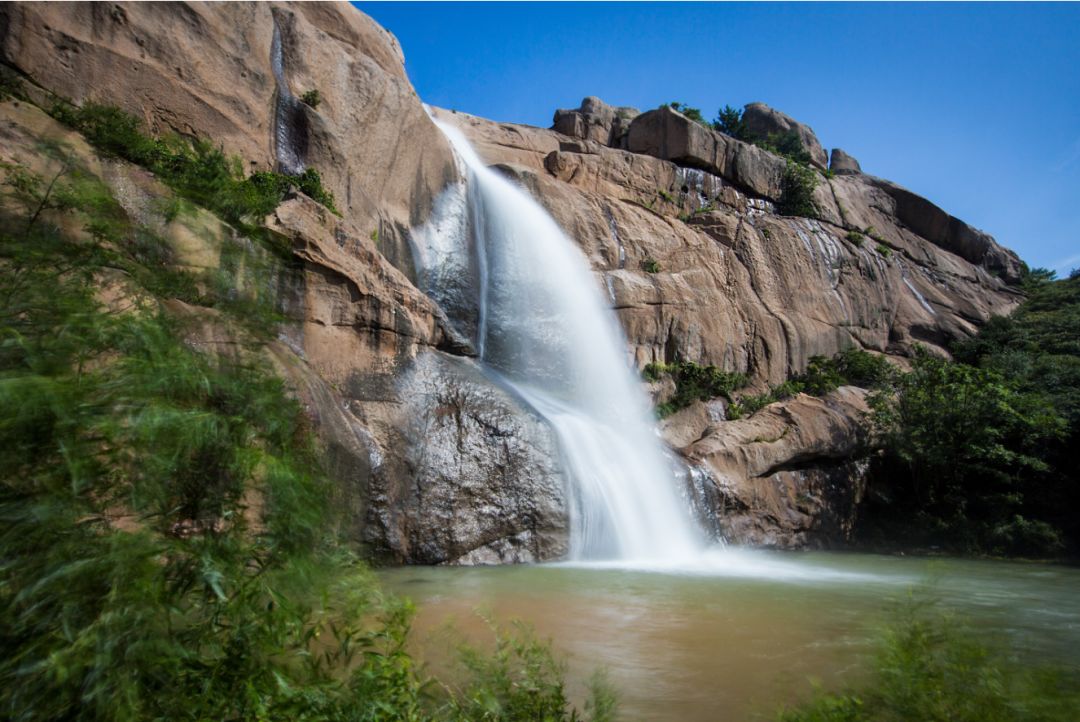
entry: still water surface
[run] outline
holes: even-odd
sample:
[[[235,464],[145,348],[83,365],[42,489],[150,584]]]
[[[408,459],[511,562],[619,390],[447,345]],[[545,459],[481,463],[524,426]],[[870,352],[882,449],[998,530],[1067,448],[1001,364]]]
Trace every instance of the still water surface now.
[[[547,565],[474,568],[408,567],[379,572],[387,588],[415,601],[419,610],[414,628],[420,656],[438,673],[458,633],[478,645],[491,636],[481,615],[492,615],[500,621],[525,619],[567,659],[571,679],[584,679],[596,666],[604,666],[619,692],[621,719],[699,721],[768,718],[779,705],[806,697],[813,679],[831,687],[858,681],[874,630],[884,621],[889,605],[903,599],[911,589],[931,581],[933,595],[950,609],[964,613],[987,637],[1035,658],[1080,666],[1080,568],[996,561],[938,560],[859,554],[734,551],[716,552],[700,565],[649,570],[603,565],[580,566]]]

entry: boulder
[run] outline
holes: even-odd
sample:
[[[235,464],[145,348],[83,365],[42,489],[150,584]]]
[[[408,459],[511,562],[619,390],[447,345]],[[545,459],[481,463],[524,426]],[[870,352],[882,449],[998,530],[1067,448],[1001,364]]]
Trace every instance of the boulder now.
[[[864,440],[863,417],[867,410],[864,390],[845,386],[820,398],[801,395],[771,405],[748,418],[709,424],[700,431],[699,438],[681,450],[690,465],[708,478],[696,491],[713,500],[711,506],[724,509],[724,513],[716,515],[717,534],[729,542],[776,548],[836,547],[850,540],[859,502],[864,494],[866,463],[857,457]]]
[[[583,99],[579,108],[572,110],[559,109],[555,111],[552,130],[576,138],[593,141],[605,146],[616,147],[625,147],[625,139],[630,123],[641,112],[634,107],[612,107],[593,95]]]
[[[834,174],[857,174],[862,172],[858,161],[841,149],[835,147],[831,152],[829,168]]]
[[[781,179],[786,161],[751,144],[744,143],[693,121],[667,106],[640,114],[631,122],[627,140],[627,149],[632,152],[645,154],[718,175],[755,194],[774,200],[779,199]]]
[[[742,119],[752,137],[765,139],[772,134],[795,132],[805,149],[810,155],[812,164],[823,170],[828,167],[828,156],[810,127],[763,103],[755,102],[745,106]]]

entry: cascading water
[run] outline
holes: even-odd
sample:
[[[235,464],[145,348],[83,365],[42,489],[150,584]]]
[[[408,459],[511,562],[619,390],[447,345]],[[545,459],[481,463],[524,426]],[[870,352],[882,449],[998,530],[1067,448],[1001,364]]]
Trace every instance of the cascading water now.
[[[458,129],[436,120],[463,164],[468,185],[441,198],[435,212],[445,220],[414,235],[420,276],[428,291],[459,308],[468,306],[462,299],[470,294],[474,313],[463,321],[473,333],[482,364],[544,417],[556,433],[566,470],[573,481],[571,555],[573,560],[612,560],[678,563],[698,556],[704,543],[688,509],[677,494],[672,472],[652,427],[648,406],[624,354],[625,344],[613,313],[608,309],[586,259],[542,207],[515,185],[484,165]]]

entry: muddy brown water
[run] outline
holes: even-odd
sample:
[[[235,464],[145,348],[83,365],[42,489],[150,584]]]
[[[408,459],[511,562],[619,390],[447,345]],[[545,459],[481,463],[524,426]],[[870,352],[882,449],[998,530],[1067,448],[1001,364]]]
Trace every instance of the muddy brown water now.
[[[483,647],[492,637],[485,618],[528,621],[567,661],[571,696],[581,699],[581,682],[597,667],[604,667],[620,698],[620,719],[686,721],[768,719],[782,705],[807,697],[815,682],[831,689],[860,680],[876,629],[887,619],[890,606],[902,601],[914,589],[967,619],[988,639],[1038,660],[1080,666],[1080,569],[1062,566],[998,561],[908,558],[862,554],[717,551],[699,565],[649,570],[616,567],[547,565],[468,568],[408,567],[380,571],[385,587],[417,603],[413,650],[433,672],[444,673],[459,638]]]

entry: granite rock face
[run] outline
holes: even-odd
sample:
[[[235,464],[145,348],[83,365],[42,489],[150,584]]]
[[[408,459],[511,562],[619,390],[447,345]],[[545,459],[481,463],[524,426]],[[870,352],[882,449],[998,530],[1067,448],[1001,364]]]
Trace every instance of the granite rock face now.
[[[861,173],[861,167],[857,160],[838,147],[831,150],[829,169],[834,173],[840,175],[848,175]]]
[[[253,169],[315,167],[337,199],[341,218],[301,194],[287,199],[264,223],[294,254],[287,272],[278,277],[286,322],[266,353],[307,409],[319,432],[352,534],[379,557],[405,563],[489,563],[554,559],[567,550],[567,485],[550,432],[534,414],[480,371],[470,346],[447,320],[448,310],[419,290],[409,242],[428,225],[439,198],[461,176],[451,150],[406,78],[400,49],[391,35],[346,3],[256,4],[0,3],[0,62],[26,80],[30,96],[44,106],[53,96],[118,105],[144,119],[151,130],[209,139]],[[1018,304],[1019,259],[992,239],[908,190],[858,171],[855,160],[834,150],[835,178],[818,178],[816,220],[776,214],[786,160],[700,125],[668,108],[639,113],[589,97],[575,110],[556,112],[554,129],[541,129],[432,109],[433,115],[460,128],[484,158],[533,194],[583,250],[620,321],[633,363],[687,360],[747,373],[757,391],[804,369],[809,358],[856,346],[904,361],[917,342],[940,350]],[[842,388],[824,399],[798,396],[738,421],[725,421],[720,400],[693,406],[664,423],[663,434],[687,466],[690,495],[703,519],[728,540],[785,547],[841,543],[850,531],[861,491],[861,392]],[[79,139],[30,105],[0,104],[4,151],[29,156],[40,138]],[[207,237],[231,232],[211,217],[171,236],[180,263],[211,270],[221,260]],[[754,103],[745,110],[753,133],[796,131],[822,170],[826,154],[807,125]],[[80,151],[93,172],[151,198],[168,192],[143,170],[97,159],[83,144]],[[206,345],[213,352],[229,347],[228,331],[207,323]],[[296,99],[316,89],[323,100],[314,108]],[[165,300],[176,313],[205,313]],[[652,389],[658,397],[672,390],[661,382]]]
[[[809,153],[812,164],[822,170],[828,167],[828,156],[813,131],[810,127],[763,103],[756,102],[745,105],[742,118],[750,134],[756,138],[767,139],[770,135],[794,132],[801,142],[805,150]]]
[[[626,139],[630,123],[640,112],[635,108],[610,106],[594,96],[584,98],[578,110],[555,110],[552,129],[564,135],[591,141],[610,147],[625,147]]]
[[[774,211],[785,161],[767,151],[710,130],[666,107],[638,115],[630,124],[627,151],[541,129],[489,122],[466,114],[435,111],[437,116],[460,127],[488,163],[509,169],[582,247],[620,320],[636,364],[687,360],[749,374],[755,390],[779,383],[805,368],[811,355],[829,356],[852,346],[887,355],[902,365],[918,343],[945,353],[949,342],[971,335],[990,315],[1006,313],[1021,300],[1013,282],[1019,272],[1019,259],[987,236],[895,185],[860,173],[820,179],[814,196],[819,218],[782,217]],[[863,408],[846,395],[840,400],[799,399],[777,404],[744,421],[726,422],[714,410],[707,454],[701,438],[707,428],[665,425],[665,439],[690,463],[698,506],[710,506],[703,517],[716,519],[717,532],[734,541],[785,547],[842,543],[851,530],[866,464],[854,459]],[[742,429],[790,415],[785,442],[771,446],[776,463],[763,467],[739,448],[746,440]],[[784,432],[778,428],[753,434],[767,439]]]

